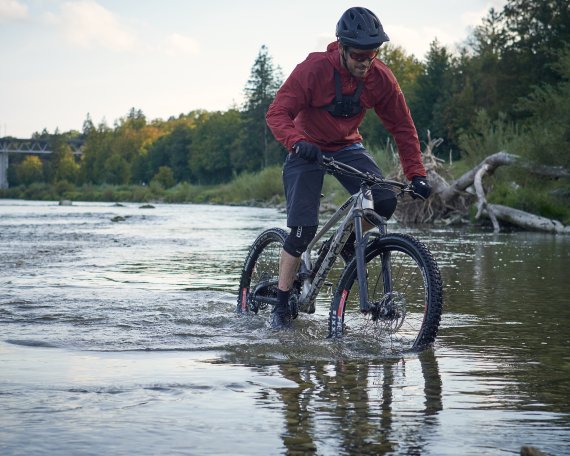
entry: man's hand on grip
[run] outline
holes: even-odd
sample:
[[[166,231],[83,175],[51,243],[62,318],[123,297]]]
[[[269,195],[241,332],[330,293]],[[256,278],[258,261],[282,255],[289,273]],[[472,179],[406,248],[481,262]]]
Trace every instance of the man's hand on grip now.
[[[419,197],[422,199],[427,199],[430,195],[432,190],[431,186],[425,177],[419,176],[413,176],[411,184],[411,188],[416,195],[412,195],[414,198]]]
[[[319,147],[309,142],[303,141],[298,141],[293,147],[294,152],[300,157],[307,161],[311,163],[317,163],[321,164],[323,162],[322,157],[322,153]]]

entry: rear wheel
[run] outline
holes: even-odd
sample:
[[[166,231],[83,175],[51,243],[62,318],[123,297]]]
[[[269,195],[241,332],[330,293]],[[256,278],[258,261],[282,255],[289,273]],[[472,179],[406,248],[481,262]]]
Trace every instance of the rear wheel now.
[[[267,313],[267,319],[273,306],[277,301],[277,290],[279,270],[279,264],[281,253],[287,234],[284,230],[277,228],[272,228],[261,233],[251,246],[242,271],[237,307],[239,313]]]
[[[347,335],[363,336],[377,344],[384,344],[389,348],[399,351],[420,350],[433,343],[436,337],[441,317],[443,301],[442,283],[438,266],[432,255],[424,244],[411,236],[402,234],[373,235],[365,253],[367,275],[369,311],[365,314],[360,311],[359,290],[355,259],[349,263],[343,272],[331,306],[329,318],[329,332],[332,337]]]

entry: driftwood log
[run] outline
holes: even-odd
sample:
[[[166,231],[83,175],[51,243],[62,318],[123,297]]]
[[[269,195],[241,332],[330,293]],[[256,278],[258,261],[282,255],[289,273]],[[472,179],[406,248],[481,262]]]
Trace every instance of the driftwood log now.
[[[484,216],[490,219],[495,232],[499,232],[501,228],[500,221],[523,230],[541,231],[560,234],[570,234],[570,226],[565,226],[557,220],[550,219],[509,207],[488,203],[483,181],[485,176],[492,175],[498,167],[516,165],[526,168],[531,173],[554,178],[570,177],[570,172],[560,167],[535,166],[522,162],[518,156],[502,151],[489,156],[476,166],[452,182],[446,174],[443,161],[437,158],[432,151],[442,143],[441,139],[432,140],[428,131],[428,142],[422,155],[428,178],[433,190],[432,195],[427,201],[405,200],[399,204],[395,216],[402,223],[417,223],[454,224],[467,222],[470,208],[475,204],[477,211],[476,220]],[[404,176],[401,171],[394,177],[401,180]]]

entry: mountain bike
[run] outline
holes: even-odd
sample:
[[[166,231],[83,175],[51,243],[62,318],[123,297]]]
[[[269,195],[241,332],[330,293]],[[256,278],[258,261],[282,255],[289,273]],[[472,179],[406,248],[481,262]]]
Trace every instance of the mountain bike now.
[[[352,334],[363,335],[378,344],[386,344],[391,348],[405,350],[421,350],[434,342],[439,328],[443,304],[443,286],[437,262],[425,244],[409,234],[387,232],[387,220],[373,210],[372,187],[388,188],[399,198],[409,195],[418,198],[410,185],[366,173],[331,158],[324,158],[323,166],[328,174],[341,174],[357,177],[361,182],[359,191],[349,197],[323,225],[302,255],[300,264],[293,286],[289,303],[292,319],[303,313],[311,314],[315,312],[317,296],[325,284],[327,277],[351,233],[355,232],[354,255],[345,264],[338,280],[329,311],[328,322],[329,337],[335,338]],[[269,321],[272,307],[277,304],[277,290],[280,254],[288,232],[278,227],[263,231],[252,244],[245,260],[241,276],[237,307],[239,313],[263,316]]]

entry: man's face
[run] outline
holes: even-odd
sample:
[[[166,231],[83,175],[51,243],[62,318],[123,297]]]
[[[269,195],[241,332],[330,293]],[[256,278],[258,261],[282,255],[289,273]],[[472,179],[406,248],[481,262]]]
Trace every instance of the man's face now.
[[[365,50],[341,46],[340,51],[344,56],[344,60],[346,63],[347,70],[355,77],[360,79],[364,79],[378,53],[379,49]]]

